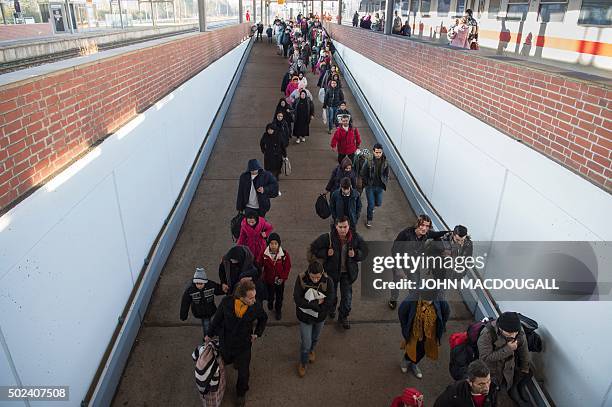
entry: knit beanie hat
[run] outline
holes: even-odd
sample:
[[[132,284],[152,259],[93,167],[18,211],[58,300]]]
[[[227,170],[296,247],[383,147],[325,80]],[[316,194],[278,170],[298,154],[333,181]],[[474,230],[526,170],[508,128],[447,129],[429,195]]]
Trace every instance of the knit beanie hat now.
[[[507,332],[519,332],[521,327],[521,323],[518,314],[515,312],[503,312],[497,320],[497,327]]]
[[[272,232],[269,236],[267,240],[268,245],[269,245],[271,241],[276,241],[280,247],[281,243],[281,240],[279,234],[275,232]]]
[[[423,407],[423,394],[415,388],[406,388],[403,392],[401,398],[402,402],[406,405],[412,407]]]
[[[208,280],[205,270],[201,267],[197,267],[193,277],[193,283],[207,284]]]

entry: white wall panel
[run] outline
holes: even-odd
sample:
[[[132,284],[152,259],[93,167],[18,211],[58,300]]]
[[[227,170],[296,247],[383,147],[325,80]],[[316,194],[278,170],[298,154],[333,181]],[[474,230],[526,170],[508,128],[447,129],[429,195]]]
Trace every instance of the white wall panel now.
[[[0,308],[4,311],[0,316],[0,322],[19,376],[24,384],[71,385],[71,400],[81,400],[92,376],[74,373],[95,371],[104,351],[102,344],[108,343],[132,287],[112,178],[107,177],[35,245],[27,254],[6,276],[0,289]],[[59,250],[58,241],[64,250]]]
[[[98,146],[0,218],[0,323],[19,376],[24,384],[70,385],[72,405],[80,401],[89,385],[128,298],[140,267],[177,196],[191,165],[223,98],[248,43],[244,42],[143,113],[137,116]],[[3,383],[8,371],[0,352],[0,377]]]
[[[402,139],[400,152],[409,169],[426,196],[431,197],[434,181],[434,176],[440,139],[441,123],[417,107],[412,105],[407,101],[404,112]]]

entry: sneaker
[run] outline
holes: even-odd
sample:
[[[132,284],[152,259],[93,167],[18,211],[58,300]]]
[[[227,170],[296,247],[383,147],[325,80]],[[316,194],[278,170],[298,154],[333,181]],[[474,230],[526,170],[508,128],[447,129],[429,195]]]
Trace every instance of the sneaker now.
[[[299,136],[296,140],[296,144],[299,144],[300,143],[300,139]]]
[[[245,405],[245,396],[238,396],[236,399],[236,407],[244,407]]]
[[[388,307],[392,310],[396,309],[397,303],[398,302],[394,300],[390,300],[388,303]]]
[[[298,372],[298,376],[302,378],[305,376],[306,372],[306,367],[302,363],[298,363],[297,372]]]
[[[408,369],[408,367],[409,361],[402,357],[400,364],[400,368],[402,372],[403,373],[407,373]]]
[[[331,128],[329,131],[328,129],[328,134],[331,134],[332,132]]]
[[[282,195],[281,191],[278,191],[278,195],[276,196],[281,196]]]
[[[306,141],[306,138],[305,137],[301,137],[301,141],[304,142]]]
[[[316,359],[316,356],[314,351],[311,351],[309,354],[308,358],[309,362],[310,363],[314,363]]]
[[[277,321],[280,320],[281,320],[282,316],[282,315],[281,311],[277,311],[276,310],[275,317]]]
[[[420,379],[424,376],[423,375],[421,371],[417,364],[413,363],[411,363],[411,369],[414,375],[419,379]]]
[[[365,225],[367,228],[371,228],[372,224],[372,221],[371,220],[367,220],[365,224]]]

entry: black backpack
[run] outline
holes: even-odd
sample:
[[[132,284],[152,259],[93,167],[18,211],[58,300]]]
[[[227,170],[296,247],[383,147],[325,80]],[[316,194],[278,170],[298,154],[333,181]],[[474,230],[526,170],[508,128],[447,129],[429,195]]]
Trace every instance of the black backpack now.
[[[518,314],[519,318],[521,322],[521,325],[526,335],[528,350],[531,352],[540,352],[543,350],[543,346],[541,338],[535,330],[538,329],[538,323],[534,320],[519,313]]]
[[[467,368],[471,362],[479,358],[477,343],[480,334],[483,329],[489,329],[494,340],[498,339],[495,331],[488,321],[478,321],[469,325],[465,333],[452,334],[449,340],[451,344],[449,370],[452,378],[457,381],[467,378]]]
[[[316,201],[315,208],[317,215],[323,219],[328,219],[331,215],[331,210],[325,194],[320,194]]]
[[[230,220],[230,228],[233,239],[235,242],[239,238],[240,234],[242,220],[244,219],[244,213],[240,212]]]

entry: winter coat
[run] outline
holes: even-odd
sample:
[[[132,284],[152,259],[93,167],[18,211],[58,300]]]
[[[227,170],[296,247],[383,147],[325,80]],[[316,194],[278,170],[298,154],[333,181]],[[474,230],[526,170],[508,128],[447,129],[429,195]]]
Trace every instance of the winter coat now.
[[[332,137],[330,144],[332,149],[335,149],[337,145],[337,150],[339,154],[354,154],[361,144],[361,140],[360,135],[358,129],[349,127],[347,132],[342,126],[337,128]]]
[[[341,243],[338,234],[334,225],[331,225],[331,232],[320,235],[315,241],[311,243],[311,253],[317,258],[324,260],[323,264],[324,270],[335,282],[339,281],[341,264]],[[359,272],[358,263],[365,259],[368,252],[367,244],[357,232],[349,231],[347,238],[348,247],[355,251],[355,257],[346,257],[347,262],[346,267],[351,283],[355,282]],[[328,258],[328,250],[331,246],[334,252],[332,256]],[[330,236],[331,238],[331,245],[330,244]]]
[[[298,89],[298,82],[290,81],[287,86],[285,91],[286,101],[289,97],[290,98],[291,93],[295,90]],[[286,102],[290,105],[291,105],[291,102],[289,101]]]
[[[296,305],[296,315],[298,320],[306,324],[314,324],[325,320],[329,312],[333,307],[334,297],[336,292],[333,280],[324,273],[318,283],[312,282],[308,273],[304,273],[297,276],[293,291],[294,301]],[[318,300],[307,301],[304,296],[310,287],[326,295],[323,303],[319,305]],[[318,313],[317,317],[310,315],[299,308],[309,309]]]
[[[411,333],[413,321],[416,313],[416,306],[418,301],[416,299],[408,296],[401,304],[398,310],[398,314],[401,325],[402,333],[403,338],[408,341]],[[450,309],[449,304],[445,301],[433,301],[433,304],[436,311],[436,337],[439,345],[443,334],[446,329],[446,324],[450,315]]]
[[[262,271],[262,279],[265,284],[272,285],[275,283],[275,277],[285,281],[287,280],[291,269],[291,259],[288,252],[281,247],[279,247],[276,260],[273,260],[268,245],[257,260],[257,265]]]
[[[296,114],[294,127],[293,130],[293,137],[309,137],[309,127],[311,119],[314,114],[314,104],[310,98],[306,97],[305,99],[297,99],[295,107],[295,114]]]
[[[284,76],[281,85],[281,92],[285,93],[287,86],[291,81],[291,79],[294,75],[293,73],[287,72]]]
[[[215,299],[214,295],[223,295],[224,293],[220,284],[213,281],[209,280],[202,289],[198,289],[192,281],[187,285],[182,297],[180,312],[180,319],[183,321],[187,320],[189,308],[190,308],[194,317],[199,319],[212,317],[216,311]]]
[[[530,361],[530,356],[527,343],[526,336],[522,328],[517,336],[518,346],[514,352],[506,346],[506,341],[501,335],[497,335],[497,331],[496,320],[490,323],[493,329],[483,328],[477,342],[479,358],[485,362],[491,371],[491,376],[501,385],[505,383],[506,389],[512,388],[515,370],[515,359],[518,360],[520,370],[528,370]]]
[[[439,239],[443,242],[444,249],[451,251],[450,255],[454,257],[458,257],[460,256],[464,257],[468,257],[472,256],[473,252],[473,244],[471,240],[470,236],[466,236],[466,238],[463,245],[460,245],[454,242],[452,232],[448,232]]]
[[[260,141],[260,146],[261,150],[264,155],[264,169],[273,172],[281,171],[283,158],[287,156],[285,140],[282,137],[279,131],[275,131],[274,134],[269,135],[266,131],[263,134]]]
[[[360,195],[356,189],[351,189],[348,206],[348,213],[345,213],[344,200],[341,189],[338,189],[331,193],[330,203],[331,214],[333,219],[338,219],[343,216],[347,216],[352,227],[357,226],[360,215],[362,206]]]
[[[467,380],[461,380],[447,387],[446,389],[436,400],[433,407],[474,407],[474,404],[472,400],[471,389]],[[497,407],[497,395],[498,387],[493,381],[490,386],[489,391],[484,403],[484,407]]]
[[[251,336],[253,334],[260,336],[263,334],[267,320],[267,315],[263,309],[260,302],[257,302],[248,308],[244,315],[240,319],[235,315],[234,306],[235,297],[231,296],[226,296],[221,302],[218,309],[211,322],[209,329],[209,336],[219,336],[221,352],[225,357],[238,354],[250,348],[252,343]],[[256,323],[255,329],[252,328],[255,321]]]
[[[248,170],[242,174],[239,179],[239,185],[237,197],[236,210],[241,211],[247,207],[249,200],[251,185],[252,182],[256,190],[259,186],[264,188],[263,193],[257,192],[257,196],[260,209],[267,212],[270,208],[270,198],[278,197],[278,184],[276,178],[269,172],[261,168],[258,175],[251,181],[251,174]]]
[[[468,37],[470,30],[468,26],[464,24],[460,24],[452,28],[449,36],[451,39],[450,45],[453,46],[463,48],[469,48]]]
[[[355,172],[351,169],[350,171],[345,171],[344,168],[348,165],[345,165],[344,159],[342,165],[338,165],[332,172],[329,180],[327,185],[325,189],[329,192],[333,192],[339,188],[341,179],[346,177],[350,179],[351,181],[352,188],[356,188],[356,176]],[[350,158],[349,160],[347,156],[346,159],[350,164]]]
[[[276,133],[279,134],[280,139],[282,140],[283,144],[286,148],[289,143],[289,140],[291,136],[290,131],[290,125],[285,118],[281,121],[278,121],[275,117],[272,122],[276,127],[277,129]],[[284,116],[286,116],[285,113]]]
[[[242,219],[240,234],[237,243],[239,245],[243,245],[248,247],[253,255],[254,259],[258,259],[262,254],[266,247],[266,239],[261,235],[264,231],[267,237],[272,231],[274,227],[262,217],[259,217],[257,224],[253,227],[248,224],[246,218]]]
[[[380,160],[382,161],[380,168],[380,173],[376,173],[376,167],[377,160],[373,158],[372,160],[366,161],[365,165],[362,167],[360,175],[362,177],[364,186],[372,186],[375,180],[379,179],[382,184],[383,191],[385,190],[388,182],[389,174],[389,168],[387,160],[385,155],[383,154]]]
[[[242,277],[251,277],[255,279],[259,277],[258,271],[254,264],[254,258],[250,249],[246,246],[233,246],[222,258],[219,268],[219,277],[221,284],[225,284],[229,286],[229,290],[228,293],[231,294],[235,286]],[[239,263],[233,265],[230,261],[230,252],[233,250],[238,250],[239,254]]]
[[[330,107],[338,107],[343,100],[344,102],[344,95],[342,91],[339,87],[334,88],[330,88],[326,89],[324,101],[323,108]]]

